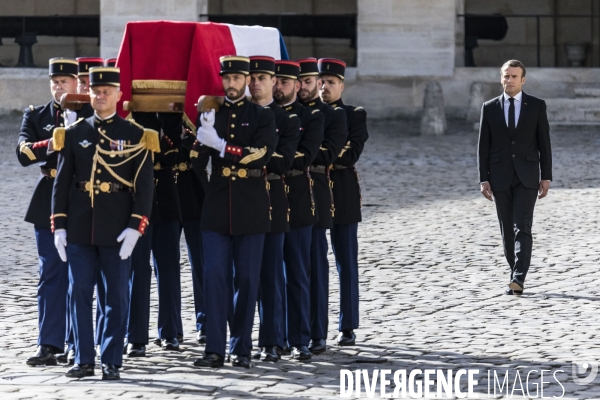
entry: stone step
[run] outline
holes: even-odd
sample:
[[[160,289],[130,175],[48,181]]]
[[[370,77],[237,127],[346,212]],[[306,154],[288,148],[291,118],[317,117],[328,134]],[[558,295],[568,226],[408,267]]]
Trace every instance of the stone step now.
[[[547,109],[549,122],[572,123],[600,123],[600,101],[595,98],[554,98],[546,100]]]
[[[594,87],[587,87],[585,88],[575,88],[574,91],[576,98],[600,98],[600,88]]]

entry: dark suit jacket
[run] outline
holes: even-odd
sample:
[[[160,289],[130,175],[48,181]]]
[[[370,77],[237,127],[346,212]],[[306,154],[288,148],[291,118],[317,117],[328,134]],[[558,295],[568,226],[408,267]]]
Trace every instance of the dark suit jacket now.
[[[508,190],[516,172],[524,187],[535,189],[539,187],[541,170],[541,180],[552,180],[552,165],[551,146],[545,101],[529,95],[523,92],[520,114],[515,133],[511,135],[507,126],[504,114],[502,95],[483,104],[481,113],[478,154],[479,182],[490,182],[492,192]]]

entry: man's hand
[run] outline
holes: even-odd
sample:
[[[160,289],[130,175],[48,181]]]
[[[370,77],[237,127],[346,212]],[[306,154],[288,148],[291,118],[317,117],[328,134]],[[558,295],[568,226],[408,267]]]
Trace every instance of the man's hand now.
[[[63,229],[59,229],[55,231],[54,236],[54,243],[58,253],[62,261],[65,262],[67,261],[67,256],[66,251],[67,241],[66,239],[67,235],[66,230]]]
[[[117,239],[118,242],[123,242],[120,249],[119,255],[123,261],[130,257],[136,244],[138,240],[141,235],[137,230],[130,228],[126,228],[119,236]]]
[[[200,119],[201,121],[201,126],[204,128],[209,129],[213,127],[214,126],[215,116],[215,110],[211,108],[211,111],[206,112],[202,113],[202,115]]]
[[[197,131],[197,139],[200,143],[204,145],[212,148],[221,152],[226,145],[225,140],[219,137],[216,130],[212,127],[208,128],[201,126]]]
[[[550,181],[548,180],[542,180],[540,183],[538,193],[539,194],[538,199],[542,199],[542,198],[546,197],[550,187]]]
[[[484,197],[489,200],[492,201],[493,201],[493,197],[492,196],[493,194],[491,190],[491,186],[490,186],[489,182],[484,182],[480,184],[480,190]]]
[[[50,138],[48,142],[47,153],[48,154],[50,154],[54,152],[53,139],[54,138]]]

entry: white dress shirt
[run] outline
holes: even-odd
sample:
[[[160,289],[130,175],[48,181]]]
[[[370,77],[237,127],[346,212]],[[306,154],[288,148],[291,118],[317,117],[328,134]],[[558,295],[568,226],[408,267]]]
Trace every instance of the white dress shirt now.
[[[521,91],[513,97],[515,101],[514,100],[515,114],[515,129],[518,125],[519,118],[522,102],[522,91]],[[510,100],[509,102],[510,97],[505,93],[503,94],[504,100],[504,109],[505,121],[508,128],[509,122],[509,114]]]

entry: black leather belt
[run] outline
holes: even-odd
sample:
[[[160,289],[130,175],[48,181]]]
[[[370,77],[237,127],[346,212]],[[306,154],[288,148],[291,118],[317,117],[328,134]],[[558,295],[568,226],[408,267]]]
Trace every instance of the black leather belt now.
[[[285,173],[286,177],[292,177],[305,174],[305,171],[301,170],[293,169]]]
[[[41,167],[41,173],[45,176],[49,178],[55,178],[57,173],[57,169],[51,168]]]
[[[257,169],[237,168],[233,166],[231,167],[212,167],[212,173],[224,177],[254,178],[261,177],[263,176],[263,169]]]
[[[88,192],[92,189],[105,193],[112,193],[122,191],[132,191],[132,188],[118,183],[107,182],[103,182],[93,185],[88,181],[80,181],[76,183],[76,188],[82,191],[88,191]]]
[[[311,165],[310,168],[310,172],[321,173],[327,173],[327,167],[322,165]]]
[[[337,164],[334,164],[333,167],[334,170],[347,169],[352,167],[349,167]]]
[[[267,180],[279,180],[281,179],[281,175],[276,174],[272,173],[268,173],[267,176]]]

